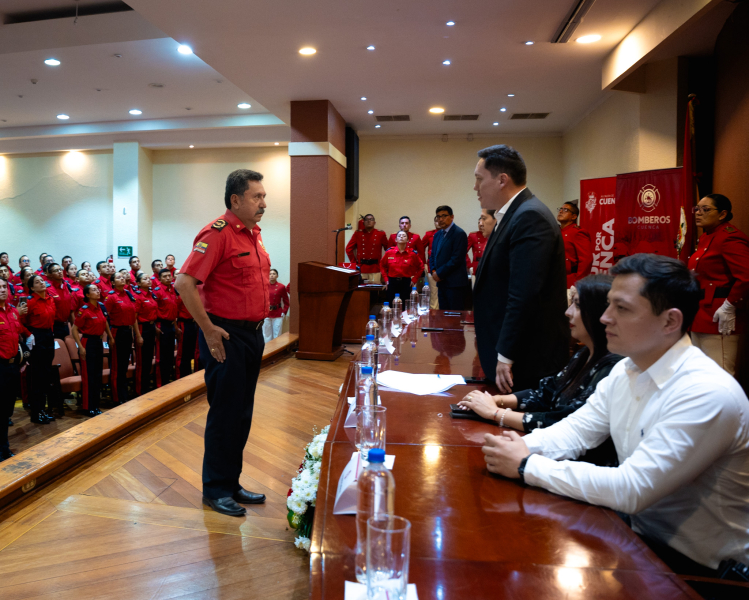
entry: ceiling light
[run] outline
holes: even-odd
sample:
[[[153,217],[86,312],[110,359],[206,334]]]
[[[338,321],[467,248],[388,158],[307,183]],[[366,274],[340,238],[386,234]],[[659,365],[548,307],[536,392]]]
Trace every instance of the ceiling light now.
[[[369,45],[367,48],[367,50],[373,51],[375,50],[375,46],[373,45]]]
[[[370,115],[374,113],[374,111],[372,110],[368,110],[368,114],[370,114]]]
[[[251,108],[251,105],[248,103],[241,103],[237,105],[238,108],[243,109],[247,109]]]
[[[441,107],[433,107],[429,109],[429,112],[433,114],[441,114],[445,112],[445,109]]]
[[[534,41],[529,40],[523,43],[526,45],[529,46],[534,45]]]
[[[381,128],[381,125],[379,124],[377,124],[376,123],[375,128]]]
[[[601,35],[595,34],[590,34],[592,35],[588,35],[580,37],[576,39],[576,42],[586,44],[596,42],[600,40],[601,39]]]
[[[189,145],[190,150],[191,149],[194,148],[194,145]]]
[[[275,142],[274,145],[277,146],[279,145],[279,142]]]
[[[193,54],[193,51],[191,47],[186,45],[182,44],[178,46],[178,52],[182,54],[187,55]]]
[[[512,94],[507,94],[508,97],[513,97],[516,95],[514,94],[510,93]]]
[[[503,108],[500,108],[500,112],[506,112],[507,109],[505,107],[501,107]]]
[[[450,21],[446,22],[446,25],[449,26],[454,26],[455,24],[455,22],[453,21]]]
[[[499,122],[495,122],[494,121],[493,126],[498,126],[499,124]]]
[[[61,62],[57,59],[53,58],[49,58],[44,61],[44,63],[50,66],[57,66],[61,64]]]
[[[68,120],[70,117],[66,114],[58,114],[57,117],[58,119],[63,120]]]
[[[299,50],[299,54],[306,55],[312,55],[316,53],[316,49],[311,47],[304,47]]]
[[[134,115],[141,115],[142,113],[142,111],[138,109],[131,109],[130,111],[129,109],[129,114]]]
[[[360,100],[365,101],[367,100],[367,97],[361,97]]]
[[[449,60],[446,60],[442,61],[442,64],[445,65],[450,65],[451,63],[451,61]]]

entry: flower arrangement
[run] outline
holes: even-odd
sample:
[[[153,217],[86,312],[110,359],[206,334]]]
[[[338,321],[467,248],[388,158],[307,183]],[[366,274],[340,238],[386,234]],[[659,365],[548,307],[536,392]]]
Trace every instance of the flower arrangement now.
[[[319,481],[322,457],[324,446],[330,426],[328,425],[306,446],[304,460],[300,466],[297,474],[292,481],[291,487],[287,495],[288,521],[291,527],[299,532],[299,536],[295,540],[295,546],[309,552],[310,546],[310,539],[314,518],[314,511]]]

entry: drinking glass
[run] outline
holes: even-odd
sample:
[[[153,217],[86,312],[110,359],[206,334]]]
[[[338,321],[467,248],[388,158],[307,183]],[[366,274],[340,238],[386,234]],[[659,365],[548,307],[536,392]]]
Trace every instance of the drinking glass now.
[[[410,317],[414,315],[413,308],[413,302],[411,299],[407,299],[405,304],[406,310],[406,314]]]
[[[366,551],[367,563],[366,575],[367,579],[367,600],[384,600],[388,598],[392,600],[406,600],[407,592],[410,551],[410,541],[411,525],[409,521],[401,517],[395,516],[382,515],[370,517],[367,522],[367,547]]]
[[[419,306],[419,314],[424,314],[428,313],[429,309],[429,300],[426,294],[421,293],[419,297],[420,301]]]
[[[367,405],[357,407],[357,420],[355,444],[360,453],[363,460],[367,460],[369,450],[375,448],[385,450],[386,440],[386,407],[380,406]]]

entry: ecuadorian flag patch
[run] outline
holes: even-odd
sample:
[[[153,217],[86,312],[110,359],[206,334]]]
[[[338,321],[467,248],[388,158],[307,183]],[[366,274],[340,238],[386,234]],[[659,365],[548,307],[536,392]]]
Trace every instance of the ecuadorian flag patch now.
[[[197,242],[194,248],[194,251],[197,252],[205,254],[208,244],[203,242]]]

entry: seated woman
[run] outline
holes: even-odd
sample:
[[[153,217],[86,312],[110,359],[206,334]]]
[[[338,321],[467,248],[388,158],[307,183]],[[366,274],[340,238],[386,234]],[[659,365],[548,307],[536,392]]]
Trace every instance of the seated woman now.
[[[550,426],[582,407],[595,390],[598,383],[608,375],[613,367],[622,357],[608,352],[605,328],[600,319],[607,307],[607,297],[613,278],[607,275],[589,275],[576,283],[577,293],[565,314],[569,319],[572,336],[584,345],[572,358],[566,367],[558,374],[540,380],[538,389],[523,390],[514,394],[493,396],[486,392],[474,391],[467,395],[459,404],[474,411],[484,418],[493,419],[503,426],[526,432]],[[589,452],[583,460],[604,466],[616,464],[616,456],[610,439],[593,452]]]

